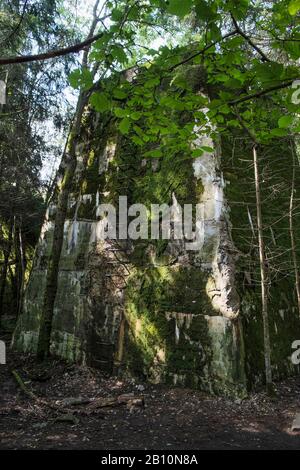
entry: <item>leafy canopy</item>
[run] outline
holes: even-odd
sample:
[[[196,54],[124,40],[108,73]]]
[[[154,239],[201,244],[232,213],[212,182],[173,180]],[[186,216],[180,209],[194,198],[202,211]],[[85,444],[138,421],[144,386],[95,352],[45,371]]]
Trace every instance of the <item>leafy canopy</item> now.
[[[184,155],[188,153],[193,159],[206,149],[191,150],[193,141],[201,133],[214,137],[217,128],[219,134],[245,126],[251,130],[259,142],[265,143],[277,136],[294,135],[300,131],[299,104],[295,98],[295,81],[300,79],[299,61],[300,53],[300,33],[299,28],[300,0],[282,0],[277,2],[241,0],[152,0],[144,1],[122,0],[117,2],[111,1],[106,3],[107,20],[104,25],[102,37],[95,43],[89,58],[89,69],[74,71],[70,79],[73,86],[91,91],[90,103],[99,113],[112,112],[118,122],[120,132],[129,137],[149,156],[155,157]],[[188,70],[199,76],[203,72],[209,90],[210,100],[205,93],[197,93],[192,85]],[[125,72],[117,79],[107,79],[116,76],[116,72],[135,67],[138,72],[131,81],[124,79]],[[160,47],[151,47],[149,40],[172,33],[173,40],[160,40]],[[90,71],[96,64],[100,72],[93,81]],[[180,115],[183,119],[174,119],[175,115]],[[160,148],[155,148],[159,140]]]

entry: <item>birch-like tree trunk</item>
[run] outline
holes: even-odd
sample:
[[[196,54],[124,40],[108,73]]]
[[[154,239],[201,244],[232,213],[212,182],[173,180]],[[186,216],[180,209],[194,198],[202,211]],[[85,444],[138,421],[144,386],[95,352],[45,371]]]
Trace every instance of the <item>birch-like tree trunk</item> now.
[[[295,280],[295,284],[297,299],[299,315],[300,317],[300,281],[298,264],[297,257],[296,243],[293,218],[294,216],[294,203],[295,181],[295,169],[296,161],[293,147],[291,144],[292,158],[292,175],[291,188],[289,208],[289,226],[291,245],[291,251],[294,269]]]
[[[272,393],[272,381],[271,358],[270,333],[269,328],[268,303],[268,284],[266,264],[265,249],[263,231],[262,212],[259,168],[256,143],[253,147],[253,158],[255,181],[256,205],[257,219],[258,233],[259,255],[260,265],[261,287],[262,312],[263,324],[264,348],[265,374],[267,392]]]

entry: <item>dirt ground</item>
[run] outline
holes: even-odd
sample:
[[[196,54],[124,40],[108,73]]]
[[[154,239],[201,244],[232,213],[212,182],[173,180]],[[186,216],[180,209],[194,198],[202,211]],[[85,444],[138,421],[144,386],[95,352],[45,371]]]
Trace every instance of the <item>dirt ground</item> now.
[[[104,449],[108,450],[123,449],[169,450],[222,449],[300,449],[300,432],[291,432],[291,424],[296,413],[300,411],[300,377],[288,380],[276,385],[278,395],[273,399],[267,398],[263,392],[255,394],[244,400],[227,399],[209,396],[194,390],[145,384],[131,380],[124,381],[117,378],[106,377],[97,370],[67,364],[61,361],[51,360],[46,367],[38,365],[28,356],[22,356],[9,352],[8,365],[0,365],[0,449]],[[121,403],[116,407],[96,408],[87,404],[73,405],[64,403],[65,398],[89,398],[93,400],[110,397],[119,397],[125,394],[136,397],[144,397],[144,407],[131,401],[127,405]],[[12,374],[11,370],[16,370],[24,382],[27,390],[34,392],[38,400],[24,393]]]

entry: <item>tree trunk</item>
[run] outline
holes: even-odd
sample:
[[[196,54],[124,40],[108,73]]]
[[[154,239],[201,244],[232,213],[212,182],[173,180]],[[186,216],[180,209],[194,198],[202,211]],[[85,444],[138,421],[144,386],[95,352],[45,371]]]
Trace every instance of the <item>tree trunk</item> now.
[[[260,177],[256,145],[253,145],[253,158],[255,178],[256,208],[257,216],[258,234],[259,252],[260,266],[261,286],[262,308],[264,343],[265,374],[266,378],[266,386],[268,394],[272,392],[272,382],[271,359],[270,334],[269,329],[267,282],[268,282],[267,277],[266,263],[262,219],[261,202],[260,187]]]
[[[295,166],[296,164],[295,159],[294,150],[291,145],[292,155],[293,156],[292,163],[292,172],[291,191],[290,195],[289,214],[289,226],[291,245],[291,251],[294,269],[295,277],[295,283],[297,299],[299,315],[300,317],[300,281],[297,257],[296,243],[295,236],[293,220],[294,202],[295,180]]]
[[[24,250],[22,236],[22,218],[18,219],[16,216],[15,221],[14,237],[16,260],[16,272],[15,272],[17,288],[17,300],[16,298],[17,304],[16,308],[17,318],[21,314],[23,302],[24,285],[25,275],[25,263]]]
[[[52,327],[53,311],[58,282],[58,272],[59,264],[63,242],[64,230],[64,224],[67,212],[69,195],[72,187],[75,172],[77,164],[76,153],[76,149],[81,121],[86,101],[86,95],[82,93],[79,98],[75,118],[69,138],[69,140],[65,155],[63,157],[65,164],[65,170],[58,197],[55,220],[52,247],[47,269],[47,273],[46,284],[38,342],[37,357],[42,360],[49,355],[51,331]]]
[[[3,305],[6,286],[7,278],[7,273],[9,265],[9,260],[11,252],[13,235],[13,220],[11,217],[9,224],[9,231],[7,243],[4,246],[4,259],[2,271],[1,275],[0,294],[0,319],[1,319],[3,312]]]
[[[63,158],[65,165],[64,175],[58,192],[52,247],[47,269],[46,285],[41,317],[37,351],[38,360],[42,360],[50,354],[50,344],[54,304],[57,291],[58,281],[59,264],[63,243],[64,227],[68,206],[69,195],[72,188],[75,173],[77,164],[76,151],[83,113],[88,101],[88,92],[81,91],[78,101],[75,116],[68,139]],[[91,38],[96,28],[98,21],[97,14],[97,10],[100,0],[96,0],[93,11],[93,19],[88,37]],[[87,47],[84,53],[82,63],[82,67],[86,67],[88,58],[89,47]]]

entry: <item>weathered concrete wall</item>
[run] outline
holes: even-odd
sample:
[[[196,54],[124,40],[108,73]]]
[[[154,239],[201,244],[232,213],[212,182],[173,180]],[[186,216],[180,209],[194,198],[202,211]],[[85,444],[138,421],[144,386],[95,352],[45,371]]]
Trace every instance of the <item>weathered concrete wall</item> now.
[[[194,146],[207,145],[214,148],[214,153],[205,153],[197,159],[186,159],[176,162],[165,159],[154,160],[142,158],[139,148],[116,132],[110,119],[103,121],[96,113],[88,112],[82,131],[82,145],[78,150],[78,169],[65,226],[65,238],[61,259],[51,349],[53,353],[68,360],[84,362],[110,372],[129,372],[151,381],[193,386],[212,392],[228,394],[244,394],[249,383],[261,382],[263,375],[263,346],[258,283],[251,283],[257,271],[257,256],[244,243],[244,229],[252,231],[247,208],[249,204],[253,215],[253,194],[249,195],[241,187],[241,178],[245,178],[238,157],[233,157],[231,141],[214,143],[201,136]],[[118,208],[120,194],[128,196],[128,204],[142,203],[149,207],[151,203],[173,204],[175,217],[177,204],[202,202],[203,206],[203,246],[197,251],[189,251],[180,240],[99,240],[103,221],[98,217],[97,209],[101,203],[112,203]],[[48,210],[26,294],[24,310],[14,335],[14,346],[24,351],[35,352],[48,258],[50,253],[55,209],[54,203]],[[275,286],[276,300],[271,299],[271,326],[274,345],[273,358],[274,370],[277,376],[296,371],[289,359],[291,342],[300,334],[292,278],[281,291]],[[244,157],[250,159],[249,147],[241,150]],[[238,200],[245,202],[242,208],[237,205]],[[248,256],[256,262],[249,265]]]

